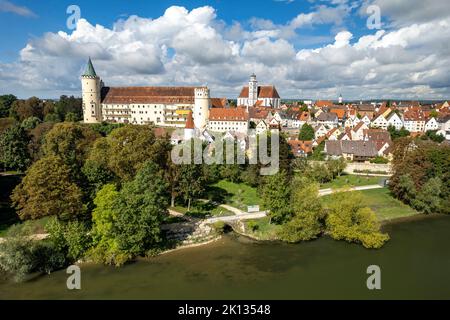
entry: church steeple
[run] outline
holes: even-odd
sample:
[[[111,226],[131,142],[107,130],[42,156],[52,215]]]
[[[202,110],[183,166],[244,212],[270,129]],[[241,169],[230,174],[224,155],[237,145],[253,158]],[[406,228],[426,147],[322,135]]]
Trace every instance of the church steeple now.
[[[82,76],[85,77],[97,77],[96,73],[94,68],[90,56],[84,73]]]

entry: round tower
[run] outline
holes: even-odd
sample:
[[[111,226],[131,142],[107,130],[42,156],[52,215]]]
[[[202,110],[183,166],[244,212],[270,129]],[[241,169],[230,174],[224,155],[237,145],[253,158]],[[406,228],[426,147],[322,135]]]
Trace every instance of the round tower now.
[[[210,99],[210,93],[208,87],[200,87],[194,89],[194,93],[195,97],[194,102],[193,115],[194,123],[196,128],[201,130],[206,128],[207,123],[209,116],[209,110],[211,102]]]
[[[92,63],[90,57],[84,73],[81,77],[82,87],[82,97],[83,115],[83,119],[85,123],[97,123],[102,121],[101,102],[101,89],[102,83],[100,79],[96,74],[95,70]]]

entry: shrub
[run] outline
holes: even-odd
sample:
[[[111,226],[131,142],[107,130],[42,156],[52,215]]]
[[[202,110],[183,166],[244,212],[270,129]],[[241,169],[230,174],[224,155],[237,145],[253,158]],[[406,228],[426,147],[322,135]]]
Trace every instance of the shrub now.
[[[247,227],[253,232],[257,231],[259,228],[259,223],[258,225],[257,221],[253,220],[249,220],[247,223]]]
[[[223,234],[225,232],[226,224],[222,221],[218,221],[214,223],[213,222],[212,226],[216,233],[221,234]]]

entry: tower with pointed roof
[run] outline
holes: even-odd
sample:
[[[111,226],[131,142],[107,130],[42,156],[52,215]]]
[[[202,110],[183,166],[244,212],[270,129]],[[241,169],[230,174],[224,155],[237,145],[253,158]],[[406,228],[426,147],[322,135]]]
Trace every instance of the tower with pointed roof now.
[[[85,71],[81,77],[82,87],[82,97],[83,115],[83,119],[85,123],[97,123],[102,121],[101,96],[101,88],[102,84],[101,80],[97,75],[93,66],[91,59],[89,58]]]

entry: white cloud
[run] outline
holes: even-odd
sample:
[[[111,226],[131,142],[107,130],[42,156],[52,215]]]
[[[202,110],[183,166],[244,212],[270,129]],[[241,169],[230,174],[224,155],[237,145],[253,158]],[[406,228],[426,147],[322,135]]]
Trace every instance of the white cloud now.
[[[9,1],[5,0],[0,0],[0,12],[4,12],[13,13],[21,16],[28,17],[37,17],[37,15],[27,7],[15,5],[15,4]]]
[[[447,98],[450,94],[450,48],[446,42],[450,37],[450,16],[430,22],[417,23],[388,30],[380,30],[358,37],[348,30],[341,30],[327,44],[309,49],[295,49],[292,39],[296,34],[296,29],[311,23],[337,22],[320,5],[313,11],[315,18],[308,23],[308,14],[300,15],[282,25],[275,25],[271,20],[252,19],[247,30],[239,21],[228,25],[218,19],[215,11],[210,5],[189,11],[182,7],[169,7],[161,17],[153,19],[135,16],[119,20],[110,28],[100,25],[94,25],[83,19],[79,20],[76,29],[70,33],[65,32],[47,33],[30,41],[20,52],[20,59],[14,63],[0,64],[0,93],[14,93],[20,96],[38,95],[42,97],[54,97],[64,94],[80,95],[80,77],[88,56],[92,57],[97,72],[108,85],[209,85],[214,96],[236,97],[252,72],[256,73],[260,82],[275,84],[283,97],[335,98],[341,91],[345,98],[389,97],[410,98]],[[349,5],[344,1],[338,1],[337,5]],[[323,12],[320,19],[315,15]]]

